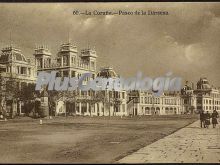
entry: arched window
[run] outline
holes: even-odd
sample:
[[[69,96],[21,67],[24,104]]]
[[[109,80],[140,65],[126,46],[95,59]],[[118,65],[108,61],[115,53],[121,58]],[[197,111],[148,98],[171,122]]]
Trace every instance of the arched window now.
[[[150,108],[149,107],[145,107],[145,115],[151,114],[150,113]]]
[[[66,66],[68,65],[68,58],[65,56],[63,56],[63,65]]]

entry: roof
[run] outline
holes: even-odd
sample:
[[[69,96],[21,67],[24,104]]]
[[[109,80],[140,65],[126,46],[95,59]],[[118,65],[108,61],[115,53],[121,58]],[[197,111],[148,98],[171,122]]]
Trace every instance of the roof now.
[[[0,62],[6,62],[12,60],[19,61],[28,62],[26,58],[21,52],[22,51],[12,46],[8,46],[10,47],[6,47],[2,49],[2,52],[0,56]]]
[[[97,74],[97,77],[108,78],[114,78],[118,77],[116,73],[113,69],[114,68],[108,67],[103,68],[101,71],[100,70]]]
[[[197,89],[210,89],[211,87],[207,79],[208,78],[200,78],[200,79],[197,83]]]

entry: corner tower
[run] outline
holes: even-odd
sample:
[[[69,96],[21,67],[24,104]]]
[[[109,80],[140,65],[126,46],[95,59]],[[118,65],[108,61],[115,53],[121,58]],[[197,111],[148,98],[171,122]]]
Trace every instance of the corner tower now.
[[[89,65],[90,70],[95,71],[96,71],[96,61],[97,55],[95,49],[88,48],[86,49],[81,50],[81,56],[82,60],[86,61],[90,64]]]
[[[62,44],[60,47],[60,49],[57,55],[57,63],[62,67],[78,66],[77,65],[77,47],[71,43],[70,42],[68,43]]]
[[[35,64],[38,70],[45,69],[45,68],[49,68],[51,65],[51,53],[48,48],[49,47],[43,46],[39,46],[38,48],[37,46],[33,55],[35,56]]]

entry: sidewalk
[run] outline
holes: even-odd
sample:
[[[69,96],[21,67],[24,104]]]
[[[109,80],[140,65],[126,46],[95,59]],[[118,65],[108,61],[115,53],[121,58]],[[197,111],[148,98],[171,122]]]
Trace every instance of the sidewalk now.
[[[220,128],[219,123],[214,130],[211,124],[209,128],[210,129],[200,128],[200,121],[196,121],[188,126],[179,130],[178,131],[143,148],[129,155],[118,161],[118,163],[220,163]]]

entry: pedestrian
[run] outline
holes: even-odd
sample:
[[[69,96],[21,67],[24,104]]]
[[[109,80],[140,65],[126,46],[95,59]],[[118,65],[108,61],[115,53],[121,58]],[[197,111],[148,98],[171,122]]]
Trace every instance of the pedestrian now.
[[[213,128],[217,127],[216,126],[217,123],[218,125],[217,117],[218,119],[219,115],[217,111],[215,110],[214,110],[211,116],[212,120]]]
[[[209,128],[210,123],[210,119],[211,117],[208,111],[206,111],[205,118],[205,128]]]
[[[200,126],[201,128],[205,127],[204,121],[205,119],[205,115],[203,110],[201,110],[200,113]]]

